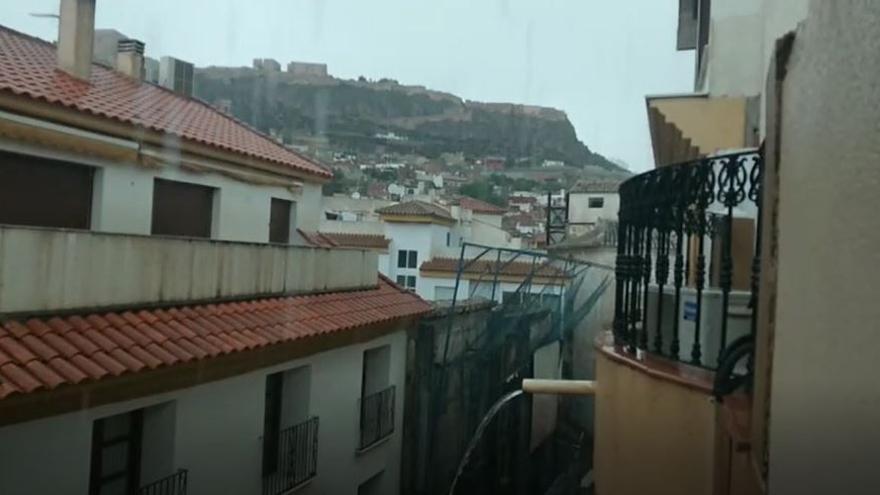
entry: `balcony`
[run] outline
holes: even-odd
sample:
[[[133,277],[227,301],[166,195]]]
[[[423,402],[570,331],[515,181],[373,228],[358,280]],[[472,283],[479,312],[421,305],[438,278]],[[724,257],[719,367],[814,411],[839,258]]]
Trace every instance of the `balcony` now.
[[[187,480],[188,470],[182,469],[171,475],[141,487],[136,493],[136,495],[185,495],[187,492]]]
[[[670,493],[748,493],[741,491],[727,491],[731,472],[752,469],[748,431],[752,374],[753,353],[758,314],[762,218],[761,207],[762,153],[751,150],[665,166],[628,179],[620,187],[621,203],[619,217],[614,316],[611,334],[597,341],[596,378],[601,385],[596,396],[594,477],[598,491],[621,495],[655,492]]]
[[[359,451],[363,451],[377,444],[392,434],[394,430],[395,386],[391,386],[374,394],[363,397],[361,401],[360,422],[360,434]]]
[[[263,495],[279,495],[291,491],[307,482],[316,476],[319,420],[316,416],[303,422],[281,431],[278,440],[278,452],[274,471],[263,476]]]
[[[377,254],[366,250],[339,248],[334,249],[168,237],[104,233],[88,231],[0,225],[0,313],[36,313],[41,311],[186,302],[287,294],[349,290],[373,287],[378,283]]]
[[[634,177],[620,185],[621,207],[619,216],[615,298],[614,343],[629,354],[644,352],[712,370],[717,369],[730,349],[750,346],[756,323],[757,290],[760,273],[761,216],[760,211],[761,155],[754,150],[662,167]]]

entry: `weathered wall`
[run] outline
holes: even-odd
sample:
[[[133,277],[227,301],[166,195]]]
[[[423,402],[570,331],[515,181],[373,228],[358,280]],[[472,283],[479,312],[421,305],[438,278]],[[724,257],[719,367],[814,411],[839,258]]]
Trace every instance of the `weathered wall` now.
[[[0,226],[0,312],[36,311],[96,307],[126,304],[169,302],[252,295],[351,289],[375,286],[377,282],[377,253],[368,250],[315,248],[261,244],[219,242],[207,240],[109,234],[86,231]]]
[[[877,303],[877,281],[880,277],[880,231],[876,215],[880,207],[880,84],[880,3],[872,0],[811,1],[808,18],[797,34],[783,85],[781,116],[767,125],[781,124],[779,165],[778,284],[771,384],[769,485],[771,494],[875,493],[877,489],[876,459],[880,456],[880,428],[876,425],[880,406],[880,387],[876,386],[877,352],[880,347],[880,307]]]
[[[639,370],[611,359],[603,353],[598,353],[596,377],[599,385],[595,399],[596,406],[594,456],[594,476],[597,493],[612,495],[642,495],[648,493],[658,495],[710,495],[712,491],[715,423],[715,406],[711,403],[707,394],[670,381],[655,378]]]
[[[406,346],[406,333],[402,329],[372,341],[337,349],[235,377],[173,392],[0,428],[0,493],[5,495],[56,494],[82,494],[88,491],[92,423],[95,419],[168,402],[172,404],[174,438],[169,450],[162,452],[172,467],[189,469],[188,495],[230,494],[257,495],[261,493],[261,466],[264,411],[265,376],[271,373],[309,366],[309,415],[320,417],[317,477],[297,494],[356,494],[358,485],[383,470],[381,494],[398,494],[403,417]],[[357,455],[363,350],[382,345],[390,346],[390,383],[396,385],[395,431],[388,441],[366,452]]]

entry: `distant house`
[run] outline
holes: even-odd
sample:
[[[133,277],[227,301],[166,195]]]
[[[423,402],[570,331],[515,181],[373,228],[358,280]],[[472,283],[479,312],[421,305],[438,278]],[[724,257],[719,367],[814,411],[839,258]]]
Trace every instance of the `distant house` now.
[[[620,206],[618,191],[620,181],[580,181],[570,190],[568,203],[570,234],[576,236],[583,234],[601,220],[607,220],[612,221],[616,220]]]
[[[503,171],[505,167],[506,159],[502,157],[487,157],[482,160],[482,164],[485,169],[491,171]]]

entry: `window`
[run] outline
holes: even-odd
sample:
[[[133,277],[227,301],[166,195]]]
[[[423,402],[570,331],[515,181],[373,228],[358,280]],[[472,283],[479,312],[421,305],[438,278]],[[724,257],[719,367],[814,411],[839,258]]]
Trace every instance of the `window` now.
[[[131,412],[96,420],[93,425],[90,486],[89,495],[109,495],[134,493],[139,487],[140,477],[140,461],[143,421],[142,410]]]
[[[215,189],[207,186],[159,179],[155,179],[153,195],[152,225],[151,232],[155,235],[170,235],[206,238],[211,238],[213,203]]]
[[[417,268],[417,261],[418,255],[417,251],[409,250],[398,250],[398,259],[397,268]]]
[[[600,208],[604,207],[604,198],[600,197],[590,197],[592,198],[588,198],[588,207],[591,208]]]
[[[286,244],[290,242],[291,216],[293,208],[293,201],[276,198],[271,198],[269,230],[269,242]]]
[[[416,276],[410,276],[398,275],[396,278],[397,283],[401,286],[410,289],[414,290],[416,286]]]
[[[10,153],[0,152],[0,224],[27,225],[66,228],[89,229],[91,222],[94,168],[51,160],[24,156]]]
[[[279,372],[266,376],[264,404],[264,416],[263,463],[262,470],[264,476],[274,473],[277,469],[281,423],[282,392],[283,382],[283,374]]]
[[[446,246],[451,246],[451,234],[452,233],[448,232],[446,234]]]

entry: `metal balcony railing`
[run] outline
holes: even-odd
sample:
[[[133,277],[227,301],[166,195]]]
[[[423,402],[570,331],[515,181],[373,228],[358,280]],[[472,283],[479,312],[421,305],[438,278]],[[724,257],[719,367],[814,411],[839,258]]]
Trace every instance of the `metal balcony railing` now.
[[[276,495],[284,493],[302,484],[316,476],[319,421],[319,417],[313,417],[303,422],[281,431],[279,435],[278,448],[278,453],[275,470],[263,475],[263,495]]]
[[[185,495],[187,492],[187,479],[188,471],[185,469],[179,469],[176,473],[141,487],[136,493],[136,495]]]
[[[641,350],[712,369],[723,368],[725,373],[731,372],[730,355],[737,355],[740,360],[751,353],[751,348],[756,325],[761,249],[761,193],[763,160],[761,152],[752,150],[662,167],[630,178],[621,185],[617,248],[614,331],[615,343],[632,354]],[[733,340],[727,331],[734,320],[745,335]],[[739,273],[740,291],[733,290],[734,269]],[[750,266],[743,268],[743,251],[750,260]],[[732,296],[741,301],[740,306],[732,309]],[[713,347],[707,348],[704,339],[713,338]],[[742,287],[743,274],[749,287]],[[735,258],[741,266],[734,266]]]
[[[360,406],[360,436],[359,449],[363,450],[373,445],[392,434],[394,430],[395,387],[393,385],[385,389],[362,398]]]

